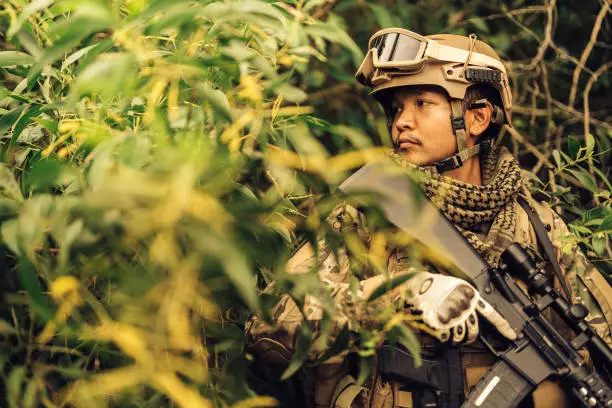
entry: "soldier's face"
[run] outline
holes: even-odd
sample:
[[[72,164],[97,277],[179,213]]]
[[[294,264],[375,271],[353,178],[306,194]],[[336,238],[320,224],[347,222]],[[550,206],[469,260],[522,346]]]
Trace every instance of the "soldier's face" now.
[[[421,166],[431,164],[454,155],[457,151],[456,139],[453,133],[451,123],[451,106],[444,92],[434,87],[404,87],[395,92],[392,99],[392,113],[393,123],[391,131],[392,139],[399,153],[411,163]]]

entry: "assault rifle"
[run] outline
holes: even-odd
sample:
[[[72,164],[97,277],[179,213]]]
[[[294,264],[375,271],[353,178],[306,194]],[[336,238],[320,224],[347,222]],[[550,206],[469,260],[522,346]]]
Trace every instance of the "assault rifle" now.
[[[502,256],[504,267],[492,270],[452,224],[420,191],[405,172],[391,172],[380,164],[372,163],[363,167],[339,186],[340,190],[347,194],[367,193],[375,195],[375,204],[392,224],[409,233],[422,243],[454,264],[448,272],[471,283],[490,304],[507,320],[518,335],[515,341],[505,340],[504,350],[495,349],[491,340],[492,333],[480,333],[479,338],[498,359],[481,380],[471,391],[461,406],[463,408],[514,408],[544,380],[558,379],[584,407],[612,408],[612,392],[609,373],[605,379],[595,372],[590,372],[578,350],[587,345],[594,361],[601,362],[602,373],[612,369],[612,350],[584,320],[588,312],[583,305],[570,305],[553,287],[543,271],[537,269],[525,251],[517,244],[511,245]],[[572,341],[565,339],[541,313],[549,307],[553,308],[577,335]],[[533,301],[518,284],[514,276],[520,277],[528,286],[530,293],[537,294],[537,301]],[[402,376],[402,370],[409,373],[412,367],[399,367],[393,367],[397,375]],[[455,406],[455,404],[441,404],[436,406]],[[411,380],[410,373],[405,379]]]

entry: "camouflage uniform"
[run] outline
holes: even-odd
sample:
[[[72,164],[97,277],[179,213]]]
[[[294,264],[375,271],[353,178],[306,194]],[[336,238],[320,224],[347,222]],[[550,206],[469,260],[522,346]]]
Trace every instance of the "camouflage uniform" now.
[[[319,277],[328,286],[337,310],[334,319],[336,331],[347,323],[350,331],[357,331],[359,327],[380,324],[378,312],[393,303],[390,296],[383,297],[369,305],[363,301],[365,286],[374,276],[373,271],[367,271],[361,276],[356,276],[360,281],[356,299],[348,281],[353,277],[346,252],[341,250],[335,255],[323,240],[320,240],[318,257],[309,244],[302,246],[288,263],[288,272],[296,274],[307,273],[316,265]],[[570,234],[566,225],[547,203],[530,202],[547,228],[559,261],[575,300],[580,300],[589,310],[588,321],[608,344],[612,344],[612,290],[607,282],[576,245],[565,248],[561,238]],[[254,352],[265,361],[276,363],[286,363],[290,357],[294,347],[296,330],[304,321],[304,317],[291,297],[285,293],[273,311],[274,326],[270,326],[254,316],[247,325],[247,338]],[[330,360],[318,369],[314,392],[315,406],[329,406],[335,386],[346,373],[346,368],[341,364],[349,351]],[[391,407],[411,406],[400,401],[407,396],[402,396],[396,384],[387,384],[375,375],[368,382],[360,404],[370,407]],[[465,347],[464,362],[466,391],[477,382],[493,361],[493,357],[477,342]],[[344,205],[335,209],[327,222],[340,233],[349,220],[367,245],[371,236],[366,229],[363,217],[353,206]],[[517,222],[514,240],[537,247],[537,237],[525,211],[517,204]],[[387,265],[390,279],[412,267],[412,261],[403,248],[390,249]],[[550,406],[562,405],[563,396],[556,385],[546,382],[533,394],[537,405],[544,397]],[[305,317],[315,330],[323,316],[323,309],[315,296],[307,296],[305,300]],[[309,359],[315,360],[323,355],[328,344],[315,343],[309,352]],[[420,337],[424,353],[436,340],[423,332]]]

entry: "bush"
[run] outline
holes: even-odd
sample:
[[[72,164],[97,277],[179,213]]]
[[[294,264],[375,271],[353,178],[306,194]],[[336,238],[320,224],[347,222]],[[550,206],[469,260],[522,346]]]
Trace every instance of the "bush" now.
[[[324,290],[313,273],[298,280],[282,272],[296,240],[331,234],[324,220],[335,204],[334,186],[389,141],[383,114],[352,77],[371,33],[381,26],[407,26],[422,33],[476,31],[501,52],[508,61],[516,97],[514,127],[505,129],[506,142],[530,169],[534,184],[570,222],[576,237],[595,263],[609,268],[612,222],[609,173],[611,127],[609,123],[609,30],[602,28],[600,6],[532,5],[517,0],[510,11],[503,3],[473,2],[463,10],[439,0],[398,6],[396,2],[344,1],[269,2],[259,1],[35,1],[9,0],[0,15],[0,78],[0,131],[3,163],[0,172],[2,314],[0,362],[8,406],[168,406],[203,407],[215,405],[267,406],[275,402],[257,393],[293,399],[292,391],[282,392],[253,378],[241,328],[246,317],[255,310],[265,315],[278,297],[260,295],[258,290],[273,280],[299,300],[307,293]],[[360,335],[364,374],[379,331],[363,329]],[[303,341],[285,376],[299,370],[310,341]],[[412,333],[402,329],[399,339],[414,347]],[[346,338],[339,335],[335,350],[341,350]],[[325,324],[322,337],[328,336],[333,327]],[[591,29],[601,40],[591,42]],[[326,322],[334,314],[330,302]],[[581,35],[563,28],[576,26]],[[310,338],[305,326],[301,339]]]

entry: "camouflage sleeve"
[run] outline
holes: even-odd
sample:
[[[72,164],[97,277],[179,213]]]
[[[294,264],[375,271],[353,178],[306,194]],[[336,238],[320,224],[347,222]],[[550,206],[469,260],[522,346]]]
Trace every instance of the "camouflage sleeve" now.
[[[570,286],[573,298],[584,304],[590,313],[586,319],[597,332],[608,344],[612,346],[612,289],[606,280],[593,264],[589,262],[573,237],[564,221],[546,204],[547,214],[543,219],[551,223],[550,237],[557,254],[557,258]]]
[[[381,275],[359,280],[351,271],[350,261],[346,248],[340,248],[333,252],[324,240],[319,240],[317,253],[309,243],[301,247],[287,263],[287,273],[306,274],[316,269],[320,281],[324,284],[328,295],[333,299],[334,311],[332,315],[331,328],[326,329],[326,335],[314,342],[309,352],[309,359],[314,360],[322,356],[345,324],[351,332],[357,332],[360,327],[375,324],[377,311],[390,303],[389,297],[382,297],[374,302],[368,302],[364,299],[371,290],[371,285],[382,282]],[[281,345],[290,355],[293,351],[299,327],[306,321],[317,337],[324,318],[324,300],[314,295],[308,295],[304,298],[303,313],[290,294],[283,294],[279,302],[272,311],[272,326],[254,315],[247,324],[247,342],[251,344],[275,342]],[[353,237],[358,236],[361,242],[367,244],[369,238],[365,226],[363,215],[352,206],[344,205],[335,209],[327,220],[333,228],[342,233],[354,233]]]

